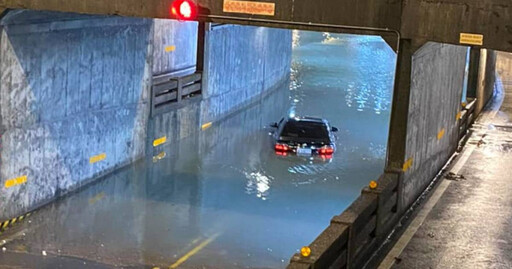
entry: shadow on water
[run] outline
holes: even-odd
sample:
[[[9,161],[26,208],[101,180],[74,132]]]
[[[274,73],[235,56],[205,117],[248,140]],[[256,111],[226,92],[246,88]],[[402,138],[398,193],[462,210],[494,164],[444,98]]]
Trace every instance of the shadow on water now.
[[[74,256],[116,265],[171,265],[195,248],[201,249],[185,263],[185,267],[206,265],[210,268],[284,268],[292,254],[302,246],[309,243],[328,225],[330,219],[344,210],[358,195],[362,187],[383,172],[395,55],[381,39],[302,32],[295,32],[291,81],[248,108],[203,131],[198,131],[182,140],[168,142],[156,158],[157,152],[143,161],[117,172],[79,193],[51,205],[34,217],[27,235],[13,243],[12,247],[23,245],[28,252],[39,253],[44,250],[56,255]],[[268,124],[278,120],[290,110],[296,114],[324,117],[339,128],[337,150],[332,160],[312,160],[308,158],[277,156],[273,150]]]

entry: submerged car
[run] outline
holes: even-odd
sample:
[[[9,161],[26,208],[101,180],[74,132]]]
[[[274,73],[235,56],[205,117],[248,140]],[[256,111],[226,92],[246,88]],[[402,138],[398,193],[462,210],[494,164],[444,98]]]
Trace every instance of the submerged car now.
[[[277,153],[281,155],[290,153],[294,153],[301,156],[321,155],[322,156],[332,156],[336,149],[335,142],[335,137],[333,133],[339,130],[335,127],[331,127],[327,120],[313,117],[291,117],[287,118],[283,118],[277,123],[273,123],[269,126],[276,129],[274,136],[275,139],[274,148]]]

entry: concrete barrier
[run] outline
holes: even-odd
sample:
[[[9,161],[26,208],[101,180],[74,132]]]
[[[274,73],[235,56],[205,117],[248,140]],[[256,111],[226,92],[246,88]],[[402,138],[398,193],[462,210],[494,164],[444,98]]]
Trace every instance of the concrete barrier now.
[[[365,187],[359,197],[340,215],[333,218],[328,228],[313,241],[309,246],[311,250],[311,256],[305,257],[296,253],[292,258],[290,264],[287,268],[292,269],[306,268],[310,269],[319,268],[361,268],[366,262],[368,258],[384,239],[394,226],[396,221],[399,216],[398,211],[398,201],[399,179],[400,173],[389,173],[380,177],[376,182],[376,188]]]

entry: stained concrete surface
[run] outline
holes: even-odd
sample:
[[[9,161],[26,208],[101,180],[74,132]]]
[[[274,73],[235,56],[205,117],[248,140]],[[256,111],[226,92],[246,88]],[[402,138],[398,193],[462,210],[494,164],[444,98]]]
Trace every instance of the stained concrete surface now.
[[[75,188],[86,181],[144,156],[147,120],[149,113],[149,96],[151,69],[151,56],[149,52],[151,21],[142,19],[115,18],[85,19],[79,17],[72,20],[51,20],[51,16],[45,14],[46,21],[36,12],[17,13],[23,23],[15,24],[16,16],[11,16],[7,22],[2,22],[0,80],[1,132],[1,159],[0,220],[18,216],[38,205]],[[4,188],[4,181],[26,175],[28,183],[8,188]],[[89,158],[104,153],[104,161],[92,164]],[[26,22],[33,15],[38,20]]]
[[[206,34],[205,57],[206,61],[203,74],[206,82],[202,94],[204,99],[201,110],[201,122],[205,123],[219,120],[231,113],[264,96],[268,91],[285,82],[289,77],[292,54],[292,34],[290,30],[248,26],[228,25],[222,25],[211,28]]]
[[[443,196],[432,210],[402,253],[396,260],[395,268],[512,268],[512,199],[512,186],[510,182],[512,170],[512,112],[509,108],[512,104],[512,92],[510,54],[499,54],[498,59],[498,68],[503,84],[504,99],[499,112],[495,114],[491,111],[487,111],[484,115],[473,127],[474,132],[468,143],[477,146],[459,173],[464,179],[451,182]],[[498,91],[494,101],[499,102],[502,93]],[[502,88],[498,81],[497,88]]]
[[[409,114],[407,124],[407,135],[405,160],[412,160],[412,166],[404,172],[403,187],[401,201],[402,208],[408,207],[425,188],[430,181],[444,165],[455,149],[458,141],[458,123],[455,117],[460,110],[460,106],[464,84],[465,68],[468,47],[428,42],[413,55],[412,62]],[[439,137],[440,132],[444,135]]]

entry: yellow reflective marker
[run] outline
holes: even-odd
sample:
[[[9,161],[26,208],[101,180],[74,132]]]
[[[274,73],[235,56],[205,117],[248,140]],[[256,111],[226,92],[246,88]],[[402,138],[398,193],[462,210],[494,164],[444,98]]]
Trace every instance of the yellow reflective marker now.
[[[8,226],[9,222],[10,221],[4,221],[4,222],[1,228],[4,229]]]
[[[439,140],[440,140],[444,137],[445,133],[445,129],[444,128],[438,133],[437,138]]]
[[[219,236],[220,236],[220,233],[218,233],[216,234],[204,241],[199,245],[187,253],[176,262],[169,267],[171,269],[177,268],[179,266],[187,260],[205,247],[213,241]]]
[[[206,123],[201,126],[202,130],[205,130],[211,127],[213,123],[211,122],[207,122],[209,123]]]
[[[153,146],[156,147],[165,143],[166,143],[167,139],[167,138],[168,137],[164,136],[159,138],[155,140],[154,139]]]
[[[408,159],[404,164],[403,167],[403,171],[406,172],[411,166],[412,168],[413,162],[413,158]]]
[[[15,178],[11,179],[10,179],[5,182],[5,188],[9,188],[26,183],[27,179],[27,175],[26,175]]]
[[[172,45],[173,46],[166,46],[165,48],[165,52],[171,52],[176,50],[176,46]]]
[[[370,189],[376,189],[378,187],[378,183],[375,181],[370,181],[369,186]]]
[[[300,253],[301,251],[301,255],[304,257],[309,257],[311,254],[311,249],[309,247],[305,246],[306,247],[302,247]]]
[[[92,164],[102,161],[106,159],[106,153],[104,153],[90,157],[89,161],[90,163],[91,164]]]
[[[456,119],[457,121],[461,119],[462,114],[461,111],[459,111],[456,116]]]

